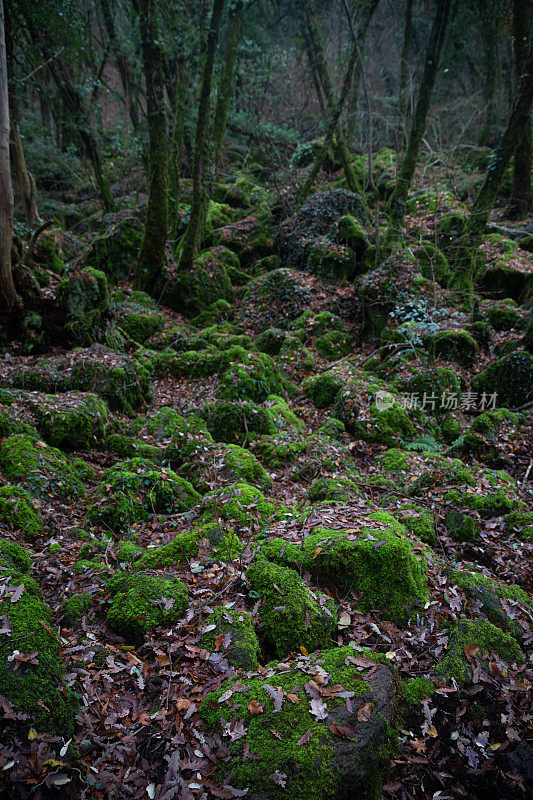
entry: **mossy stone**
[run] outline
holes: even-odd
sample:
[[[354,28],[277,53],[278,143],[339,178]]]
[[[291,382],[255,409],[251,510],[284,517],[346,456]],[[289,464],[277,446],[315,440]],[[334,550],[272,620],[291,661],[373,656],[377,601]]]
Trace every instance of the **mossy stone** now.
[[[103,439],[108,421],[109,413],[105,402],[95,394],[69,393],[60,395],[49,395],[30,402],[32,408],[43,436],[51,444],[62,449],[88,449]]]
[[[0,468],[7,479],[23,482],[27,490],[31,495],[38,496],[55,495],[59,497],[76,497],[83,494],[84,489],[77,472],[60,450],[48,446],[29,436],[17,434],[4,440],[0,445]]]
[[[186,586],[176,578],[157,576],[140,572],[134,573],[121,573],[113,577],[107,584],[107,589],[114,596],[107,615],[107,622],[112,629],[127,638],[139,639],[154,627],[164,625],[169,627],[176,623],[189,604],[188,592]]]
[[[254,627],[252,617],[248,612],[219,607],[205,619],[204,632],[200,641],[201,646],[211,651],[215,650],[215,642],[222,634],[223,640],[217,647],[218,652],[224,655],[232,666],[248,671],[255,670],[259,666],[260,646]]]
[[[38,508],[35,504],[30,494],[25,490],[16,486],[7,485],[0,488],[0,518],[17,528],[21,529],[29,538],[33,538],[39,535],[42,531],[44,526]]]
[[[480,656],[484,653],[491,654],[494,650],[505,662],[521,664],[524,662],[524,656],[516,640],[509,634],[504,632],[487,620],[461,620],[451,631],[446,655],[435,669],[435,675],[443,676],[449,680],[455,679],[459,685],[464,685],[471,678],[472,669],[465,655],[464,647],[479,648]]]

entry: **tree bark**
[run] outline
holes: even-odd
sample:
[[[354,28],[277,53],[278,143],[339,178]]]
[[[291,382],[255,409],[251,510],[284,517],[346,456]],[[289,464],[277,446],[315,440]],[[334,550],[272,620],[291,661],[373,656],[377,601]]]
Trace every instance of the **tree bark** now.
[[[213,158],[215,170],[219,162],[226,129],[226,124],[233,92],[235,67],[238,50],[241,39],[242,21],[244,6],[243,0],[239,0],[229,13],[227,27],[227,42],[223,70],[219,85],[213,127]]]
[[[400,64],[398,104],[398,112],[399,118],[397,138],[399,149],[404,152],[407,142],[407,92],[409,61],[413,30],[413,10],[414,0],[406,0],[404,32]]]
[[[349,146],[353,146],[355,136],[356,116],[359,97],[359,92],[361,80],[363,76],[363,71],[358,59],[354,73],[352,89],[348,101],[347,118],[348,116],[346,127]],[[361,52],[364,53],[370,23],[379,4],[380,0],[367,0],[364,11],[364,16],[359,29],[358,39]]]
[[[533,209],[533,195],[531,175],[532,167],[532,129],[531,121],[525,127],[524,133],[517,145],[514,156],[512,197],[507,212],[512,218],[521,219]],[[531,7],[530,0],[514,0],[513,19],[513,32],[516,78],[518,86],[527,59],[528,47],[531,47]]]
[[[209,159],[209,127],[210,99],[212,86],[216,52],[223,10],[225,5],[225,0],[215,0],[210,20],[206,43],[205,54],[198,107],[192,175],[193,191],[189,223],[185,236],[179,264],[180,269],[187,271],[193,268],[195,258],[203,235],[209,200],[206,183],[206,176]]]
[[[8,87],[4,8],[3,0],[0,0],[0,308],[4,314],[9,314],[21,304],[14,285],[11,260],[11,250],[13,234],[13,223],[14,205],[11,178],[9,145],[10,133]]]
[[[480,14],[481,34],[484,46],[484,54],[485,68],[483,74],[483,96],[486,107],[484,124],[479,136],[478,146],[486,146],[494,142],[494,131],[496,120],[496,93],[498,86],[499,64],[499,30],[493,7],[489,8],[487,0],[478,0],[478,6]]]
[[[168,221],[168,149],[163,66],[157,19],[155,0],[135,0],[139,16],[143,61],[146,80],[147,112],[149,135],[149,190],[148,205],[143,238],[134,275],[134,287],[152,293],[160,291],[163,281]]]
[[[426,127],[428,114],[438,69],[439,61],[446,32],[452,0],[437,0],[437,7],[427,45],[423,73],[417,95],[417,99],[406,152],[400,168],[396,186],[390,200],[390,209],[393,217],[398,221],[403,220],[405,205],[415,172],[420,146]]]

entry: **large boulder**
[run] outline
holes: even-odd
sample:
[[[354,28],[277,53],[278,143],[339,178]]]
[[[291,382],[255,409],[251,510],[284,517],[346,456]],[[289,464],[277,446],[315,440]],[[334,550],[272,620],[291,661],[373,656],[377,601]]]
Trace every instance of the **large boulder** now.
[[[394,678],[389,668],[372,660],[362,651],[343,646],[309,657],[300,657],[293,665],[271,663],[261,676],[245,679],[246,687],[238,677],[226,681],[219,690],[208,695],[200,707],[200,713],[207,727],[227,738],[230,758],[221,763],[215,778],[239,789],[247,789],[250,800],[283,800],[288,797],[316,800],[345,800],[349,798],[379,798],[392,747],[389,732],[395,716],[396,690]]]
[[[234,264],[234,254],[225,247],[214,247],[198,256],[193,269],[188,272],[180,271],[173,281],[169,282],[163,301],[170,307],[189,316],[194,316],[205,310],[213,303],[221,299],[230,302],[234,299],[231,283],[226,270]]]

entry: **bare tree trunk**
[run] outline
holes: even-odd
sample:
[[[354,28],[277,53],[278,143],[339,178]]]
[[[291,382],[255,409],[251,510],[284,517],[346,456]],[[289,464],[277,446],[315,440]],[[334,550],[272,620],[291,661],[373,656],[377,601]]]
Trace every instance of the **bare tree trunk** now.
[[[400,64],[398,103],[399,122],[398,127],[397,138],[399,149],[404,152],[407,142],[407,90],[409,63],[409,55],[411,47],[413,28],[413,10],[414,0],[406,0],[404,34]]]
[[[396,186],[390,200],[390,209],[392,214],[397,221],[403,220],[405,205],[415,172],[421,142],[425,132],[432,94],[437,74],[440,56],[446,32],[452,0],[437,0],[437,7],[427,46],[423,73],[417,96],[417,99],[406,152],[401,165]]]
[[[189,222],[186,233],[180,259],[180,269],[186,271],[191,270],[203,235],[209,200],[206,184],[206,175],[209,158],[209,123],[210,101],[216,52],[219,35],[222,14],[225,4],[225,0],[214,0],[207,38],[205,56],[198,108],[192,176],[193,184],[193,192]]]
[[[168,221],[168,149],[162,53],[160,48],[155,4],[154,0],[137,0],[136,5],[139,15],[144,68],[146,79],[147,111],[149,134],[149,189],[148,206],[143,238],[134,275],[134,287],[153,293],[160,290],[163,280]]]
[[[533,206],[533,195],[531,175],[532,167],[532,129],[531,122],[526,125],[524,133],[518,144],[514,155],[513,178],[513,188],[512,197],[507,212],[512,218],[521,219],[529,213]],[[530,0],[514,0],[513,27],[513,33],[516,79],[517,85],[519,84],[527,58],[528,46],[531,47],[531,5]]]
[[[12,272],[11,257],[11,251],[13,232],[13,221],[14,207],[10,168],[9,138],[10,134],[7,63],[6,50],[4,7],[3,0],[0,0],[0,308],[4,313],[8,314],[21,304],[14,285]]]

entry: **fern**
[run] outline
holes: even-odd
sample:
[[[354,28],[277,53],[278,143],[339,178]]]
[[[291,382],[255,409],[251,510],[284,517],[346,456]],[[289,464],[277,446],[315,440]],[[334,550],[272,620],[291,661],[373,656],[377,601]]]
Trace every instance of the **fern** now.
[[[409,443],[403,443],[403,448],[408,451],[423,452],[442,452],[443,448],[431,435],[424,435],[416,439]]]

